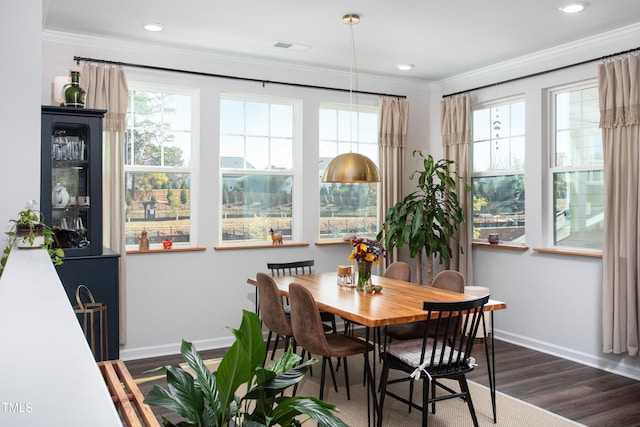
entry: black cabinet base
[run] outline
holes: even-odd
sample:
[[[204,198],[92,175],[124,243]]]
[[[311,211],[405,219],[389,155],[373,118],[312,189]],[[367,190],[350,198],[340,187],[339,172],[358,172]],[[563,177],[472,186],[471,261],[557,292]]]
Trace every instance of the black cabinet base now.
[[[62,265],[56,267],[59,276],[72,306],[77,305],[76,298],[76,290],[78,286],[84,285],[91,291],[96,303],[106,304],[107,320],[107,358],[111,360],[119,358],[119,254],[105,248],[102,255],[73,257],[66,257]]]

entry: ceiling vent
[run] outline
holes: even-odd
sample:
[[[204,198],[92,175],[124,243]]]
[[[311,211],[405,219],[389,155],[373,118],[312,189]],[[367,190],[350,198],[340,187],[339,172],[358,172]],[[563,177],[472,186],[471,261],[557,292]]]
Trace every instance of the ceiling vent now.
[[[289,42],[279,41],[273,45],[274,47],[279,48],[297,51],[301,51],[300,52],[308,50],[311,47],[309,46],[293,43]]]

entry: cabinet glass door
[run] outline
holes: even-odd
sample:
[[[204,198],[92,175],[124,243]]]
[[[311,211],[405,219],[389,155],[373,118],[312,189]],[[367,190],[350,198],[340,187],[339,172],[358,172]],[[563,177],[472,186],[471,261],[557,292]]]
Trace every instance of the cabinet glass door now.
[[[105,111],[101,110],[42,106],[42,146],[41,209],[46,223],[54,227],[57,246],[65,249],[65,256],[97,255],[102,253],[102,121]]]
[[[91,203],[90,164],[88,160],[90,156],[90,144],[87,144],[89,133],[88,125],[55,122],[53,131],[51,147],[51,180],[52,186],[51,197],[52,213],[51,221],[53,226],[60,227],[62,231],[59,235],[59,240],[64,240],[61,245],[71,248],[83,248],[91,245],[91,218],[89,214]]]

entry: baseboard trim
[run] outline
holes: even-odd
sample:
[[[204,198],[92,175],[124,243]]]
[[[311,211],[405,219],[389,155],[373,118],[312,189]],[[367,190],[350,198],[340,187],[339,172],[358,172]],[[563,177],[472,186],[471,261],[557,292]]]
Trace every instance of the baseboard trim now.
[[[501,340],[524,347],[576,362],[581,364],[640,381],[640,366],[632,366],[625,358],[625,356],[607,355],[603,353],[601,356],[579,352],[572,349],[560,346],[546,342],[507,332],[498,329],[494,329],[494,334],[495,338]]]
[[[180,349],[181,343],[170,343],[165,345],[122,349],[120,348],[119,359],[126,361],[173,355],[180,354]],[[191,341],[199,352],[200,351],[227,348],[231,346],[236,339],[232,336],[229,337]],[[355,329],[365,328],[362,325],[354,325]],[[266,341],[267,333],[263,331],[263,336]]]
[[[181,343],[172,343],[158,346],[142,347],[120,350],[120,359],[125,361],[172,355],[180,354]],[[192,343],[198,351],[217,349],[230,347],[235,340],[233,336],[230,337],[191,341]]]

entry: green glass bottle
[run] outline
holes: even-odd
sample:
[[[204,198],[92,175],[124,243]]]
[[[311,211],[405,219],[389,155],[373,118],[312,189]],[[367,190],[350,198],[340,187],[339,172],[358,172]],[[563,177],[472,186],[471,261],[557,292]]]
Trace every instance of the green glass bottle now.
[[[79,86],[80,72],[78,71],[70,70],[71,81],[71,85],[66,85],[64,91],[65,101],[64,105],[67,107],[84,108],[85,106],[86,91]]]

